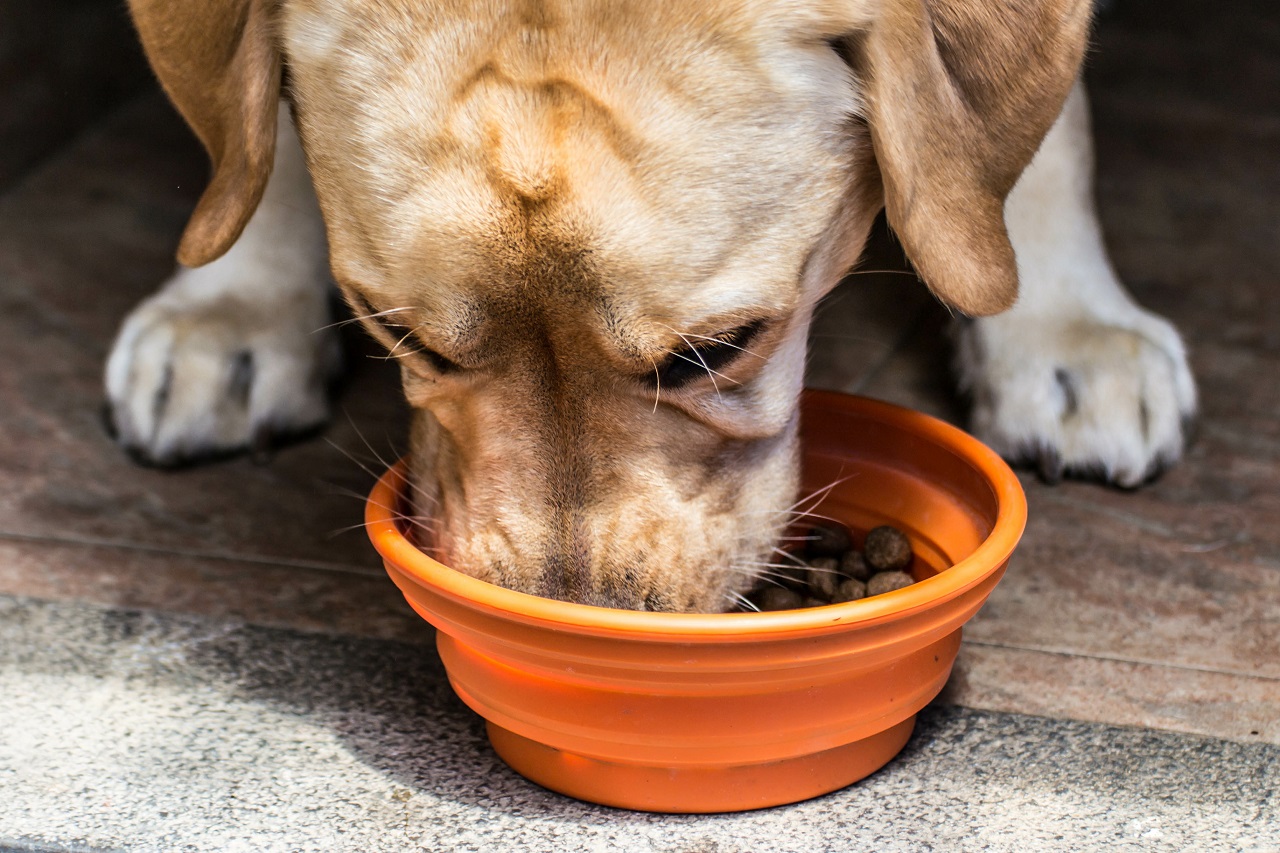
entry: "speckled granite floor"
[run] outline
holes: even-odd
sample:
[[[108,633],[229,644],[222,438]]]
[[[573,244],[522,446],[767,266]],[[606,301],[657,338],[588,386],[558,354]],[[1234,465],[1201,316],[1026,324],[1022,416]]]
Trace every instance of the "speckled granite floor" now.
[[[1123,4],[1103,26],[1089,67],[1099,151],[1100,208],[1118,268],[1140,299],[1184,329],[1203,388],[1202,438],[1179,468],[1137,494],[1073,482],[1050,488],[1025,475],[1032,521],[1004,580],[967,632],[954,678],[899,760],[858,786],[802,805],[745,815],[695,818],[635,815],[586,806],[542,791],[506,770],[486,746],[480,724],[448,692],[427,630],[384,576],[357,524],[369,477],[354,460],[393,455],[403,423],[393,370],[356,352],[339,415],[323,440],[284,449],[265,467],[242,459],[174,474],[134,468],[107,439],[97,418],[102,360],[120,318],[169,271],[176,236],[203,180],[203,157],[157,93],[136,98],[0,192],[0,398],[0,850],[651,850],[701,852],[788,850],[1280,850],[1280,393],[1280,231],[1280,19],[1265,0],[1245,0],[1205,17],[1191,0]],[[892,399],[955,420],[963,414],[947,389],[943,313],[904,275],[856,275],[824,307],[815,330],[811,382]]]
[[[534,787],[504,767],[487,746],[481,722],[452,695],[437,660],[419,645],[264,628],[225,620],[9,598],[0,602],[0,686],[7,717],[0,741],[0,848],[160,851],[680,851],[684,853],[961,850],[1271,851],[1280,837],[1280,747],[948,707],[930,708],[904,753],[879,773],[855,786],[799,805],[738,815],[668,816],[625,812],[582,804]]]

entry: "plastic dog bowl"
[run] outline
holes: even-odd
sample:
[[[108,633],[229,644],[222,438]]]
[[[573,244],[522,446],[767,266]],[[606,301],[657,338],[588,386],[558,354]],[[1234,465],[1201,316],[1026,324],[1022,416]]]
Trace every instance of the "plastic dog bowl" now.
[[[662,812],[720,812],[759,808],[803,800],[847,786],[879,769],[901,750],[913,729],[916,713],[943,688],[960,644],[961,626],[976,613],[995,586],[1024,528],[1027,507],[1019,482],[1004,462],[976,439],[934,418],[880,402],[827,392],[806,392],[802,402],[803,481],[810,490],[842,478],[816,511],[845,522],[859,540],[868,529],[890,522],[908,534],[915,550],[915,585],[879,596],[820,608],[767,613],[677,614],[615,610],[545,599],[500,588],[454,571],[417,550],[387,508],[400,505],[404,483],[399,465],[377,483],[366,509],[369,533],[391,576],[416,611],[438,629],[438,649],[455,691],[487,721],[491,744],[504,761],[527,778],[549,789],[603,805]]]

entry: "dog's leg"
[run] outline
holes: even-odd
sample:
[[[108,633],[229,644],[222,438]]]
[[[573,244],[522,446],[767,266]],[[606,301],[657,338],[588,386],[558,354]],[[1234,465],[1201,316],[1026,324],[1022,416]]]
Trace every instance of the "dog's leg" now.
[[[288,109],[282,103],[274,168],[261,203],[240,238],[224,256],[201,268],[182,268],[155,294],[138,305],[126,319],[115,342],[106,367],[106,387],[110,412],[120,443],[141,461],[168,466],[211,454],[265,446],[273,437],[315,428],[328,417],[327,381],[339,362],[337,334],[329,328],[329,286],[323,225]]]
[[[1017,461],[1037,461],[1046,480],[1056,480],[1064,471],[1097,475],[1124,487],[1136,486],[1179,458],[1196,405],[1196,392],[1182,340],[1172,324],[1137,305],[1119,281],[1105,250],[1093,198],[1093,147],[1085,92],[1078,82],[1039,152],[1006,201],[1006,220],[1019,267],[1020,293],[1017,305],[1002,315],[958,323],[958,367],[962,385],[973,395],[973,431],[1002,454]]]

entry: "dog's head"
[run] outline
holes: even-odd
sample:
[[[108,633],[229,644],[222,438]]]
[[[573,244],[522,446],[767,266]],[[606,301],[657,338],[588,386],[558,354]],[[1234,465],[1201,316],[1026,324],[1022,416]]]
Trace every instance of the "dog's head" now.
[[[253,212],[269,174],[282,66],[329,235],[333,272],[354,308],[402,365],[405,391],[416,412],[412,453],[418,510],[434,519],[437,543],[460,570],[523,591],[589,603],[656,610],[721,610],[767,563],[796,495],[796,403],[802,380],[806,332],[814,305],[858,258],[871,222],[882,206],[921,275],[938,297],[966,314],[989,314],[1010,306],[1016,295],[1016,269],[1003,222],[1002,202],[1054,119],[1076,74],[1089,14],[1084,0],[904,0],[673,2],[260,0],[134,0],[135,19],[159,78],[211,153],[215,174],[183,238],[179,259],[198,265],[225,251]]]

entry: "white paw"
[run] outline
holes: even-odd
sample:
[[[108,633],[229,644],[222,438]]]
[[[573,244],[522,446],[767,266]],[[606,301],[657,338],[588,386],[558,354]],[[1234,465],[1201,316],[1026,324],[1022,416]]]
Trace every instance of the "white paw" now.
[[[1091,316],[1072,320],[1023,317],[996,317],[968,322],[959,331],[958,359],[962,385],[973,397],[972,429],[977,436],[1011,461],[1038,463],[1042,476],[1051,483],[1066,473],[1100,477],[1121,487],[1135,488],[1180,459],[1196,407],[1196,391],[1181,339],[1169,322],[1144,312],[1110,322]]]
[[[215,264],[198,269],[182,269],[155,295],[138,305],[123,324],[108,360],[106,378],[109,413],[119,443],[142,462],[166,466],[245,449],[263,450],[275,439],[317,427],[328,418],[327,383],[339,362],[336,332],[328,328],[328,306],[323,281],[276,291],[271,281],[229,280],[228,274],[245,274],[243,269],[228,269]]]

